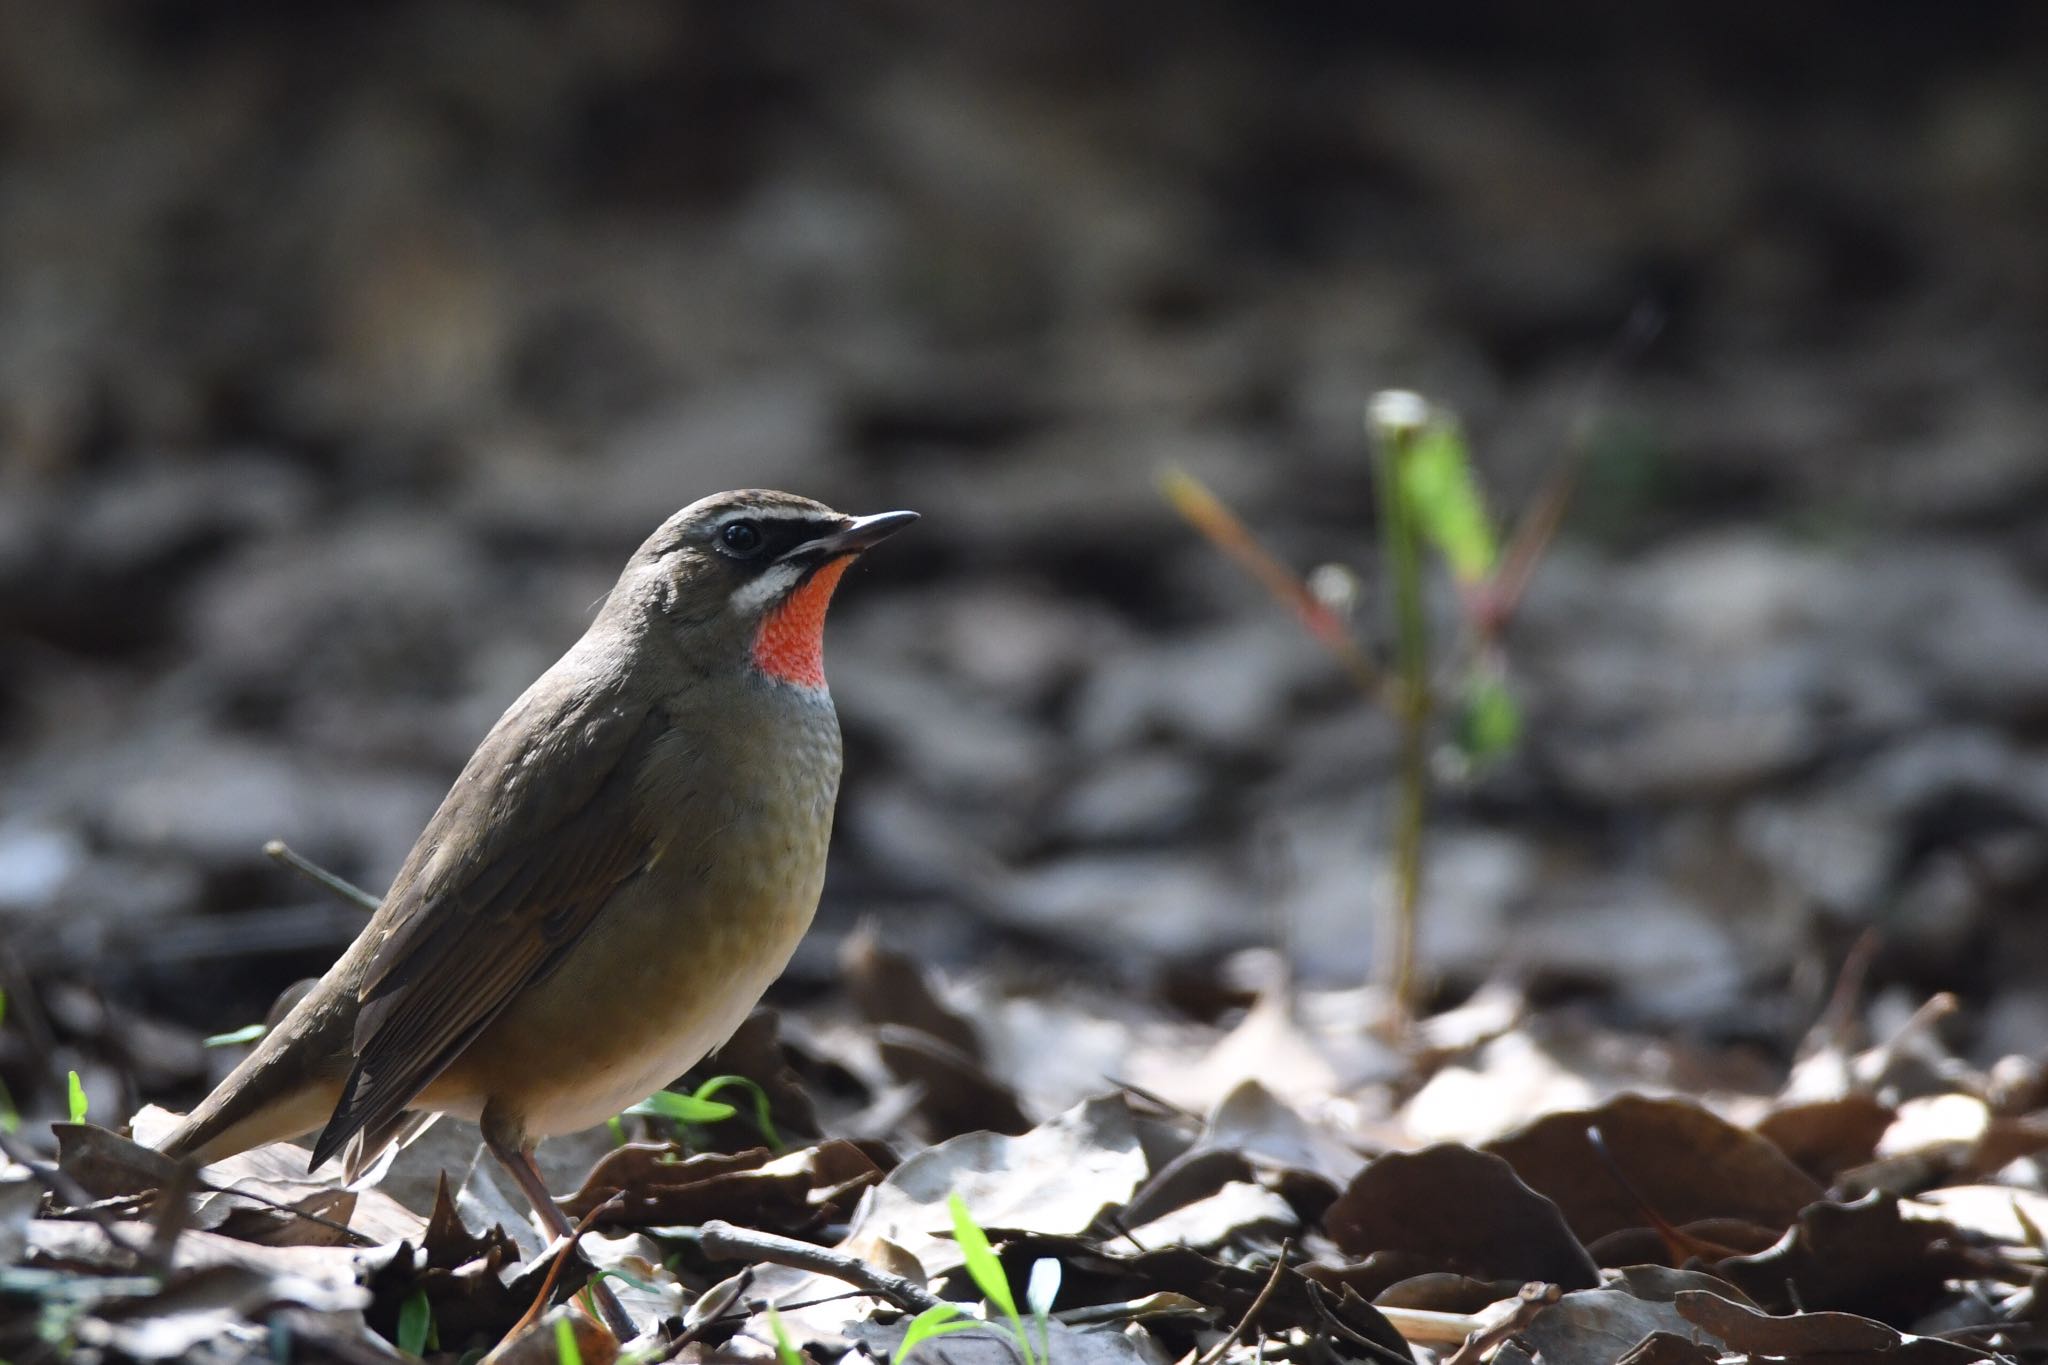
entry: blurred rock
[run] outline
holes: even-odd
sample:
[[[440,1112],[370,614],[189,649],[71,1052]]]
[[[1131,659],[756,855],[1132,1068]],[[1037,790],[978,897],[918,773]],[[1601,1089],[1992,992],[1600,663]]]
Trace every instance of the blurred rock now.
[[[1110,758],[1070,790],[1055,817],[1053,832],[1070,839],[1086,842],[1120,842],[1164,839],[1187,834],[1205,795],[1206,785],[1199,770],[1185,758],[1166,753],[1143,753]]]
[[[1091,676],[1074,702],[1073,734],[1092,753],[1128,748],[1159,737],[1226,750],[1251,751],[1279,729],[1295,691],[1328,677],[1328,659],[1297,623],[1276,608],[1241,622],[1213,628],[1201,634],[1158,642]]]
[[[1170,854],[1103,854],[1072,857],[1015,872],[998,891],[997,913],[1022,929],[1069,939],[1111,957],[1181,953],[1201,944],[1261,942],[1272,936],[1257,907],[1221,868],[1178,852]]]

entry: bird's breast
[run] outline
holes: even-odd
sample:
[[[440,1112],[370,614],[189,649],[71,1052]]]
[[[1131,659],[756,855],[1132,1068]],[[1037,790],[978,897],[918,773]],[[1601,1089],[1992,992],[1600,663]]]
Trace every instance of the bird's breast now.
[[[783,969],[814,915],[822,889],[840,768],[840,734],[829,703],[789,705],[774,697],[728,708],[728,726],[710,729],[682,718],[655,743],[635,787],[636,814],[654,836],[649,863],[614,895],[555,969],[502,1014],[453,1069],[473,1078],[480,1097],[522,1112],[527,1132],[541,1137],[595,1125],[675,1078],[728,1037]]]

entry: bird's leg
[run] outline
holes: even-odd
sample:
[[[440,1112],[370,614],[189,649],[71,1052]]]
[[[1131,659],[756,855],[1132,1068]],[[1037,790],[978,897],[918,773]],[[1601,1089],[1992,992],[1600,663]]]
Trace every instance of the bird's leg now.
[[[532,1145],[509,1142],[491,1132],[493,1125],[485,1123],[485,1142],[492,1155],[518,1185],[552,1238],[574,1237],[576,1229],[550,1195],[534,1160]],[[637,1327],[602,1279],[593,1278],[588,1287],[593,1303],[606,1326],[622,1344],[638,1335]]]

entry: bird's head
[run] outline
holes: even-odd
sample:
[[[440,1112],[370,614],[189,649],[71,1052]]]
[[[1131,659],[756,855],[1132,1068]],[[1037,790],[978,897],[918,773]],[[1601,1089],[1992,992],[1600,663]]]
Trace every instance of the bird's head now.
[[[840,576],[859,554],[918,518],[909,510],[854,517],[800,496],[769,490],[739,490],[708,496],[676,513],[644,543],[628,565],[620,584],[629,602],[657,614],[683,644],[686,652],[705,667],[734,654],[769,678],[798,687],[823,688],[822,629],[827,607]]]

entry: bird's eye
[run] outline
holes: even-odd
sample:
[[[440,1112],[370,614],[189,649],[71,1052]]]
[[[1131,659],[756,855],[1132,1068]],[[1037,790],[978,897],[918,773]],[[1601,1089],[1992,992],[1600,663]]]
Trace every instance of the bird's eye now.
[[[725,550],[738,557],[748,557],[759,551],[763,544],[763,536],[758,526],[750,520],[735,520],[724,525],[720,531],[720,538]]]

